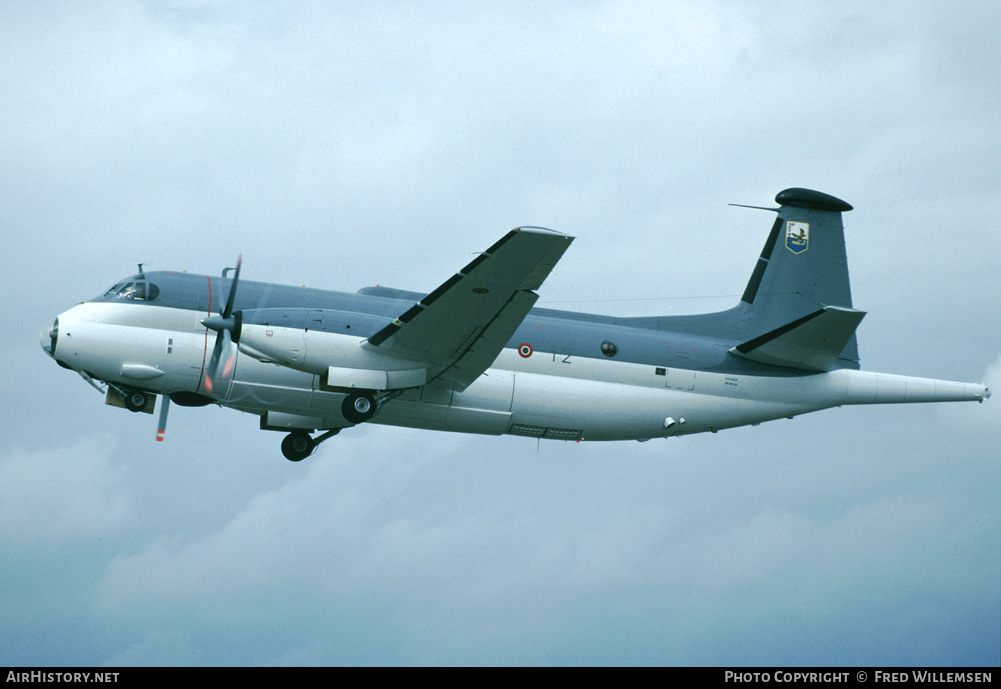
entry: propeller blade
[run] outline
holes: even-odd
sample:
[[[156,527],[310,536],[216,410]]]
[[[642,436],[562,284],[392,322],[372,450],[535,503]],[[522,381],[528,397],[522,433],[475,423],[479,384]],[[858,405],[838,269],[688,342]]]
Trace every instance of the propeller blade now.
[[[223,319],[228,319],[232,316],[235,298],[242,262],[242,253],[238,258],[237,264],[232,284],[230,288],[226,305],[224,310],[221,315]]]
[[[229,377],[232,372],[235,363],[236,351],[231,347],[230,347],[225,361],[223,366],[222,379],[224,380]]]
[[[231,345],[232,339],[228,328],[224,328],[219,330],[212,356],[208,367],[206,371],[204,384],[207,392],[212,393],[216,380],[225,380],[232,371],[235,356],[235,352],[231,351],[233,349]],[[217,376],[220,361],[225,354],[227,357],[227,362],[223,370],[221,378]]]
[[[169,408],[170,398],[166,395],[161,395],[161,403],[156,440],[158,442],[163,442],[164,438]]]

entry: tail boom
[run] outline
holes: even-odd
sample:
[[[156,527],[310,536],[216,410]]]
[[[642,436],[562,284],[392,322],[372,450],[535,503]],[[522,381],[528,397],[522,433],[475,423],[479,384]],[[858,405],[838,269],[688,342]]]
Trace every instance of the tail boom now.
[[[989,388],[983,385],[856,370],[842,370],[831,373],[848,377],[844,404],[875,404],[971,401],[982,402],[990,397],[991,393]]]

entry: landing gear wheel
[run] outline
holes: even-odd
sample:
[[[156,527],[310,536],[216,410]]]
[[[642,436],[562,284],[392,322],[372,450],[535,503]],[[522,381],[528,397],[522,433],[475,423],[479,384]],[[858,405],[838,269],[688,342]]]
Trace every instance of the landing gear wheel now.
[[[281,445],[283,455],[290,461],[297,462],[302,460],[309,456],[313,451],[315,447],[314,441],[308,433],[301,431],[295,431],[286,436]]]
[[[341,410],[344,417],[347,421],[353,424],[359,424],[368,420],[374,416],[378,408],[374,398],[370,395],[366,393],[352,393],[346,397],[342,404]]]
[[[141,391],[129,391],[125,397],[125,405],[127,409],[133,412],[141,412],[146,407],[148,400],[147,394]]]

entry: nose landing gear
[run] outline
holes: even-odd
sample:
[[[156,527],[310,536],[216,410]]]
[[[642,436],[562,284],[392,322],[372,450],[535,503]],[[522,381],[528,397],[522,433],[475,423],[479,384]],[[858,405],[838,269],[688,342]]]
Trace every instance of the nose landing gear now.
[[[149,399],[146,392],[136,390],[130,390],[125,396],[124,400],[126,408],[130,411],[138,413],[144,410],[148,403]]]

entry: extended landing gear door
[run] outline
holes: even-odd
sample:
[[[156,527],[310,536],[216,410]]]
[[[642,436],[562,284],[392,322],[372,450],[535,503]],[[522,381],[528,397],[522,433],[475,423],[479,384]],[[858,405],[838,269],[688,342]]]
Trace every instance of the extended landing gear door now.
[[[273,411],[269,411],[261,416],[260,425],[261,430],[282,431],[297,429],[310,431],[321,429],[330,429],[343,427],[344,423],[339,423],[336,419],[314,416],[307,416]]]
[[[321,389],[329,391],[339,391],[355,389],[361,389],[381,391],[417,387],[424,385],[427,379],[427,369],[423,368],[400,370],[389,370],[337,367],[331,366],[321,380],[320,385]]]

